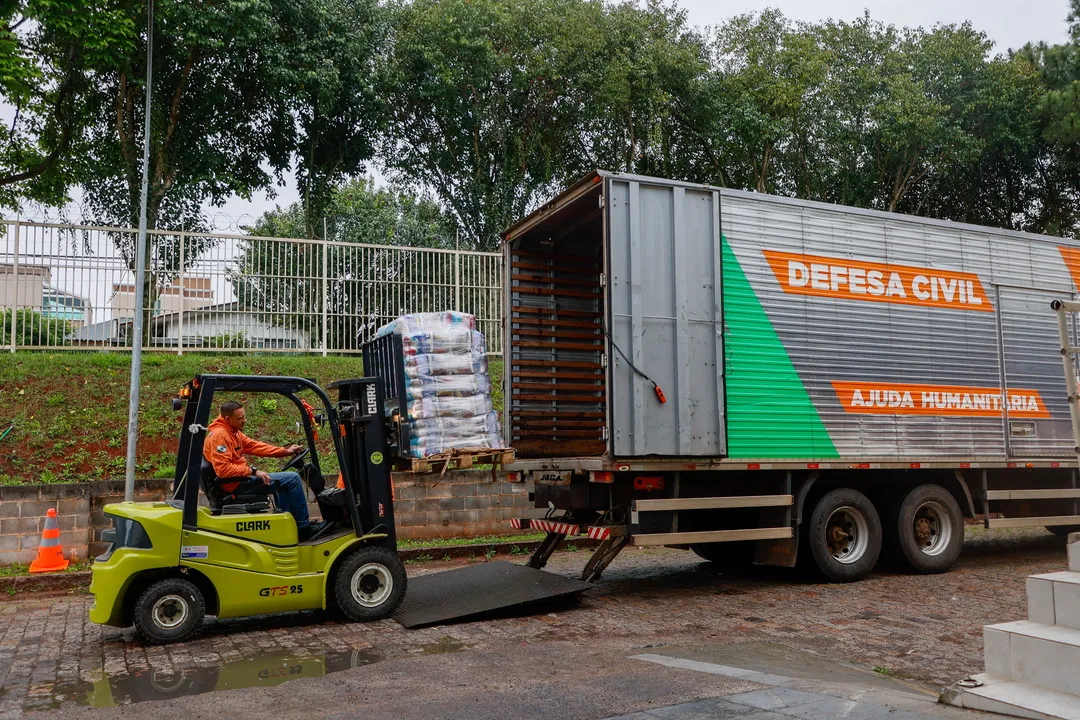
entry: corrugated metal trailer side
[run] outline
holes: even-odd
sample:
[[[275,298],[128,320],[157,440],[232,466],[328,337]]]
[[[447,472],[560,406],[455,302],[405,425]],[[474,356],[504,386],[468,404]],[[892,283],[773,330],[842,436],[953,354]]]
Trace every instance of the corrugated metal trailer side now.
[[[621,174],[596,172],[507,231],[506,401],[503,422],[520,460],[511,468],[534,481],[533,499],[546,518],[522,518],[519,525],[549,532],[529,563],[540,568],[564,536],[582,533],[605,540],[582,574],[592,581],[627,543],[689,547],[712,562],[793,565],[798,552],[809,552],[827,578],[855,580],[870,572],[887,542],[901,561],[917,572],[940,572],[953,564],[961,549],[964,516],[984,515],[988,526],[1044,525],[1056,531],[1080,528],[1080,489],[1053,300],[1074,300],[1080,281],[1080,244],[1072,241]],[[653,382],[664,388],[668,401],[653,392]]]
[[[1064,259],[1071,246],[1058,239],[725,190],[722,194],[727,329],[730,458],[973,460],[1073,456],[1072,435],[1052,299],[1072,299],[1076,290]],[[776,433],[777,423],[793,424],[792,432]]]

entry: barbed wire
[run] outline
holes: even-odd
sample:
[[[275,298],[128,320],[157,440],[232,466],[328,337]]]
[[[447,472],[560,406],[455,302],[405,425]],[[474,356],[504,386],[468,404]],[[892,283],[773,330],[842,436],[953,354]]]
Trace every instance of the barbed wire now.
[[[18,212],[8,212],[3,216],[10,221],[24,221],[73,225],[98,225],[103,224],[94,217],[84,203],[72,201],[61,207],[55,207],[32,204],[20,208]],[[248,234],[258,221],[260,216],[247,213],[232,214],[212,207],[198,214],[189,225],[198,226],[208,232],[232,234]],[[180,230],[178,228],[162,227],[156,229],[167,232]],[[110,226],[114,223],[103,223]]]

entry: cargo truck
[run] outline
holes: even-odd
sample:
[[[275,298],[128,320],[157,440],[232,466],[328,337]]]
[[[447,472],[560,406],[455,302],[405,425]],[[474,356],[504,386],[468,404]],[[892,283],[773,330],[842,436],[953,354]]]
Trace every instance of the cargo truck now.
[[[1080,284],[1080,241],[637,176],[598,171],[583,179],[505,231],[505,438],[517,452],[511,477],[532,483],[537,517],[516,520],[514,525],[548,532],[529,564],[540,569],[564,537],[582,534],[602,541],[582,575],[594,581],[625,544],[686,547],[726,568],[751,562],[788,566],[803,558],[833,581],[856,581],[872,570],[884,553],[920,574],[946,571],[960,554],[966,518],[982,517],[987,527],[1043,526],[1060,533],[1080,526],[1077,458],[1053,300],[1074,301]]]

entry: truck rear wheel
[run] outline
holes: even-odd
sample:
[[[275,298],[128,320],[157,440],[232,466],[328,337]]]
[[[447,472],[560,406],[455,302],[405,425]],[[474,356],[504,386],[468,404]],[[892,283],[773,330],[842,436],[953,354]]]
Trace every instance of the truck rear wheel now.
[[[136,631],[147,643],[157,645],[173,642],[181,642],[190,638],[200,629],[205,613],[205,599],[196,585],[182,578],[166,578],[150,585],[136,599],[133,616]]]
[[[817,568],[828,578],[836,582],[852,582],[863,578],[873,570],[881,553],[882,541],[882,527],[877,511],[869,499],[861,492],[848,488],[839,488],[826,493],[815,505],[807,530],[807,543]]]
[[[964,535],[963,515],[957,502],[950,492],[938,485],[928,484],[913,488],[900,503],[891,521],[895,522],[896,558],[909,569],[922,574],[933,574],[947,571],[955,562],[961,551]]]
[[[407,578],[404,566],[397,554],[385,548],[374,546],[363,546],[350,553],[337,569],[334,588],[337,605],[345,616],[354,621],[369,621],[385,619],[395,611],[405,596]]]

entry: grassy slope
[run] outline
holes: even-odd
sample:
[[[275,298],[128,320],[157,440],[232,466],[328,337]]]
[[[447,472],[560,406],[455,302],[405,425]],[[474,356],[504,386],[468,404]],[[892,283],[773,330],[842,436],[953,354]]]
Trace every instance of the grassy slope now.
[[[0,356],[0,435],[12,423],[15,429],[0,443],[0,483],[69,482],[123,478],[126,441],[130,356],[123,353],[23,353]],[[245,355],[192,353],[181,357],[157,353],[144,355],[140,397],[140,429],[137,460],[139,477],[172,477],[182,415],[172,412],[170,401],[184,383],[197,373],[263,374],[311,377],[324,386],[337,379],[363,375],[361,358],[353,356]],[[297,415],[292,405],[265,395],[245,403],[249,420],[246,431],[248,435],[280,445],[302,438],[296,427]],[[324,430],[319,448],[325,471],[336,470],[331,445]],[[491,375],[496,387],[495,406],[502,411],[501,362],[491,362]],[[274,471],[279,461],[265,461],[262,467]]]

